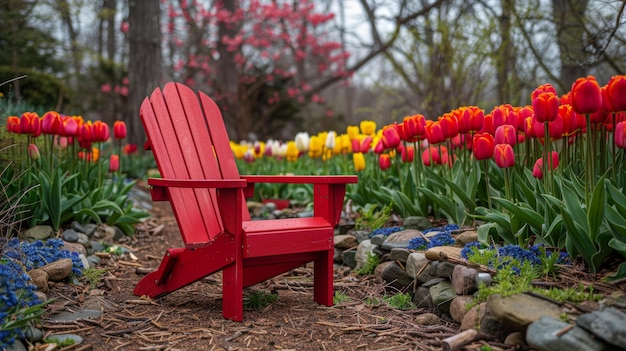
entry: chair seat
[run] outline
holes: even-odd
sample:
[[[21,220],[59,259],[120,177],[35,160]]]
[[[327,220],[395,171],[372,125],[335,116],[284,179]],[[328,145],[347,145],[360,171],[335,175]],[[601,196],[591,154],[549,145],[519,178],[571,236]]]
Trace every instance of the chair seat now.
[[[322,217],[312,217],[308,218],[300,218],[250,221],[244,221],[242,224],[244,234],[243,238],[244,258],[300,253],[324,250],[329,250],[333,248],[333,240],[334,230],[332,225]]]

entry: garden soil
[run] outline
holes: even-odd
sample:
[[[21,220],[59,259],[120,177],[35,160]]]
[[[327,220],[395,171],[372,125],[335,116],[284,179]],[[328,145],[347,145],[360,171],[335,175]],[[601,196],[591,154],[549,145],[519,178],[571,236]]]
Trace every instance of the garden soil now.
[[[407,311],[396,309],[382,302],[382,297],[393,292],[381,282],[370,276],[358,276],[341,266],[335,270],[335,291],[343,299],[333,307],[320,306],[312,299],[312,267],[305,266],[270,280],[245,289],[244,298],[263,296],[274,293],[279,295],[277,300],[263,307],[249,308],[244,311],[244,320],[240,323],[224,320],[221,314],[221,276],[217,273],[163,297],[152,299],[133,295],[133,288],[147,271],[157,268],[166,248],[183,247],[175,219],[167,202],[154,203],[152,219],[139,229],[137,234],[121,244],[133,252],[118,256],[103,255],[99,268],[106,270],[91,286],[84,276],[81,285],[54,283],[47,297],[56,299],[49,307],[49,316],[64,311],[80,316],[80,311],[98,309],[103,313],[98,317],[55,323],[45,318],[42,325],[48,337],[57,334],[76,334],[83,338],[83,343],[62,348],[66,350],[296,350],[439,350],[443,339],[457,333],[458,325],[444,319],[431,326],[417,325],[414,317],[427,311],[419,309]]]

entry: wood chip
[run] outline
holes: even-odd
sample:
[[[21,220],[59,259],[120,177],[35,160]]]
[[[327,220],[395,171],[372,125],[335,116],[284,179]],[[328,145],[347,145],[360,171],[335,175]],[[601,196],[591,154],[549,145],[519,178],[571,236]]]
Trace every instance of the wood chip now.
[[[116,262],[120,263],[119,264],[127,266],[141,267],[142,265],[140,263],[134,262],[132,262],[120,260]]]

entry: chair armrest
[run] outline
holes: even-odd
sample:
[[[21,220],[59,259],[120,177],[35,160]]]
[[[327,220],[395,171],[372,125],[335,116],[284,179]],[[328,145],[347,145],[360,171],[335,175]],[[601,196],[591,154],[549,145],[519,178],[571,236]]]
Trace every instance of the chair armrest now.
[[[355,175],[342,175],[320,176],[294,175],[244,175],[240,177],[250,183],[278,183],[301,184],[340,184],[357,183],[359,177]]]
[[[153,178],[149,178],[148,183],[151,187],[150,191],[153,201],[167,201],[169,198],[166,189],[169,188],[197,188],[228,189],[246,188],[246,181],[242,179],[175,179]]]

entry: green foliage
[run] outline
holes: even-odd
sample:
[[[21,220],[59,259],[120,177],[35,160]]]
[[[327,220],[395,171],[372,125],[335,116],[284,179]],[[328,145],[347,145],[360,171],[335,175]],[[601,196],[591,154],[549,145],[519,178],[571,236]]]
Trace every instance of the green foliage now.
[[[370,252],[368,252],[367,262],[360,268],[354,272],[359,275],[370,275],[374,273],[376,267],[379,265],[380,261],[380,257],[377,255]]]
[[[277,292],[267,293],[263,291],[254,291],[244,298],[244,308],[249,309],[259,309],[277,301],[279,297]]]
[[[397,294],[385,296],[383,297],[383,301],[389,305],[395,308],[402,310],[408,310],[416,308],[415,304],[412,301],[410,294],[406,293],[397,293]]]
[[[86,268],[82,272],[82,277],[87,280],[88,283],[91,289],[92,289],[96,288],[101,279],[103,274],[107,272],[107,270],[105,269]]]
[[[59,348],[70,346],[75,344],[74,340],[70,338],[66,338],[62,340],[59,339],[52,336],[45,339],[44,340],[45,343],[51,343],[56,344]]]
[[[350,301],[350,297],[343,292],[339,291],[335,291],[333,298],[333,304],[336,305],[340,305],[342,304]]]
[[[50,110],[54,109],[66,100],[67,88],[60,80],[53,75],[29,69],[23,69],[15,70],[8,66],[0,66],[0,83],[24,75],[27,77],[19,80],[21,98],[31,104],[35,104],[39,106],[43,106],[46,110]],[[0,87],[0,91],[8,101],[14,94],[14,82]],[[28,110],[20,110],[19,115],[23,112]]]
[[[360,216],[356,218],[355,223],[355,228],[363,230],[374,230],[380,228],[389,220],[391,213],[391,206],[383,206],[382,209],[377,211],[377,205],[367,205],[360,209],[359,212]]]

